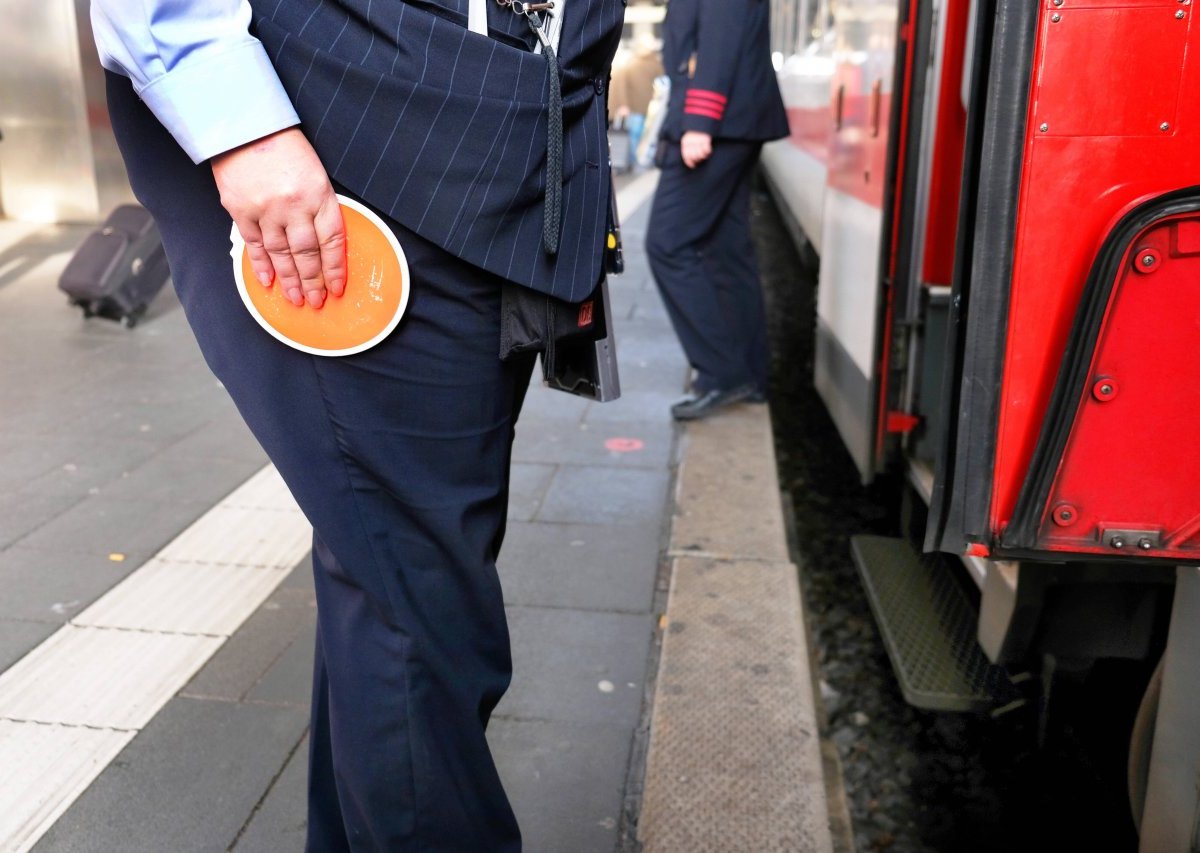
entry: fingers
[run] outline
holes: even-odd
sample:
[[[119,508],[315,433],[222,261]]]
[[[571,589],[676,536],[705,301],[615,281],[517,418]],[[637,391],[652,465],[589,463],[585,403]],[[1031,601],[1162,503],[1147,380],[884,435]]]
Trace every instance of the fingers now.
[[[302,219],[289,225],[286,233],[290,252],[304,300],[312,307],[319,308],[323,305],[326,297],[325,281],[322,273],[321,250],[316,231],[311,220]]]
[[[322,276],[329,292],[339,298],[343,293],[347,275],[346,254],[346,237],[341,208],[333,194],[314,216],[313,223],[318,242],[322,269]]]
[[[694,168],[704,161],[711,155],[712,143],[710,134],[689,131],[684,134],[680,142],[682,159],[688,168]]]
[[[303,293],[285,230],[278,224],[250,219],[239,219],[236,224],[245,243],[255,275],[259,282],[268,288],[277,280],[288,299],[296,306],[304,305]]]
[[[287,231],[282,223],[277,222],[261,223],[264,234],[264,247],[274,267],[277,282],[288,299],[298,307],[303,305],[305,301],[301,278]]]
[[[302,216],[288,225],[286,232],[288,245],[304,301],[314,308],[320,308],[329,294],[342,296],[346,278],[345,233],[340,206],[331,190],[328,198],[324,199],[313,216]]]
[[[252,268],[257,279],[263,286],[270,288],[275,277],[273,265],[263,243],[262,234],[256,222],[244,220],[237,223],[238,229],[245,243]]]
[[[345,254],[346,238],[340,205],[319,158],[298,128],[290,128],[253,141],[212,158],[211,165],[223,205],[228,210],[246,244],[254,275],[265,287],[276,283],[293,305],[321,308],[329,292],[339,297],[344,291],[347,273]]]

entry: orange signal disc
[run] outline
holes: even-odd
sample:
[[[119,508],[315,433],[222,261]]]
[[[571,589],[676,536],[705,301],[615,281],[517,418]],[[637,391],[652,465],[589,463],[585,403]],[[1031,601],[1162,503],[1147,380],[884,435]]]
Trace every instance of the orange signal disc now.
[[[328,295],[321,309],[292,305],[276,282],[269,289],[257,282],[244,242],[235,226],[231,233],[234,274],[243,302],[261,327],[280,341],[301,351],[324,356],[343,356],[363,351],[379,343],[396,327],[406,308],[409,296],[409,271],[405,256],[394,234],[376,214],[355,200],[339,195],[347,238],[347,280],[342,297]]]

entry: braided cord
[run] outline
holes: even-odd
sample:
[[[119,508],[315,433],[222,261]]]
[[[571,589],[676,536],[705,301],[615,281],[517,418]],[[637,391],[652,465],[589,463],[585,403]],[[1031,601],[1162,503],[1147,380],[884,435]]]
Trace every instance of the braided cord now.
[[[545,251],[552,256],[558,253],[560,235],[562,208],[562,181],[563,125],[560,71],[556,55],[549,41],[530,17],[528,23],[541,42],[548,66],[550,87],[547,128],[548,132],[545,179],[543,243]]]

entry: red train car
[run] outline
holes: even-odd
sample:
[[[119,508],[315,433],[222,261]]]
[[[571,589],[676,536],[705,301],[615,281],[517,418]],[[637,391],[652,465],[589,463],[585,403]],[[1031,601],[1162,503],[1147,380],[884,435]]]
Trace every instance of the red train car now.
[[[1131,748],[1131,787],[1144,850],[1191,850],[1199,809],[1194,781],[1200,769],[1199,700],[1200,609],[1195,564],[1200,558],[1200,440],[1200,363],[1191,350],[1200,340],[1200,99],[1200,37],[1191,0],[773,0],[776,60],[793,134],[763,152],[768,182],[799,236],[820,254],[815,382],[864,480],[899,471],[917,524],[909,539],[855,538],[854,555],[906,697],[916,705],[947,710],[985,709],[1007,700],[1005,671],[1037,671],[1049,691],[1055,671],[1085,669],[1104,659],[1163,661],[1146,694]],[[975,581],[979,596],[964,593],[954,571]]]

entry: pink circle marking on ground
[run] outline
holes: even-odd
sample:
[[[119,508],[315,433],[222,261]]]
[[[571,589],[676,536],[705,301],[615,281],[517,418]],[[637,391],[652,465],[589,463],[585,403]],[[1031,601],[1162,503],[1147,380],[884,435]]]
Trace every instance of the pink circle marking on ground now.
[[[614,437],[605,441],[604,447],[610,451],[622,453],[637,451],[643,449],[644,443],[642,440],[634,438]]]

